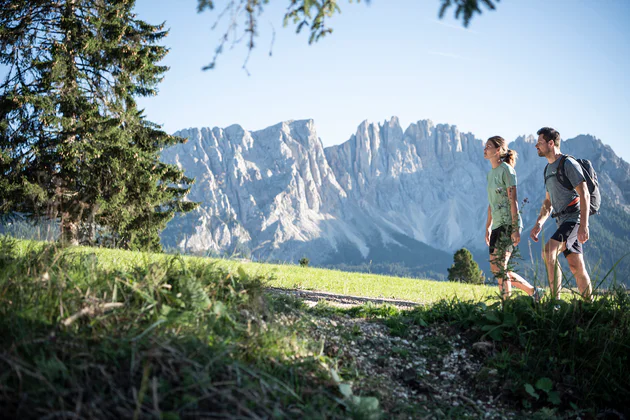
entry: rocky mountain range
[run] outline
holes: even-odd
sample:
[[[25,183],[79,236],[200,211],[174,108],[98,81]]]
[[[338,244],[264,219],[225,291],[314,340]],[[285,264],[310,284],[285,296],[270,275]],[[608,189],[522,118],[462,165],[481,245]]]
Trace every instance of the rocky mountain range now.
[[[162,235],[163,245],[183,252],[204,255],[239,254],[256,260],[294,262],[306,256],[313,265],[398,274],[443,278],[456,250],[463,247],[471,249],[480,265],[487,270],[487,249],[483,240],[487,206],[486,175],[491,166],[483,158],[483,142],[470,133],[461,133],[456,126],[421,120],[403,130],[397,117],[380,124],[364,121],[346,143],[325,148],[317,135],[313,120],[286,121],[259,131],[250,132],[237,125],[224,128],[193,128],[175,132],[189,141],[163,151],[163,160],[176,164],[197,181],[187,199],[202,202],[200,209],[172,220]],[[630,166],[597,138],[585,134],[562,143],[562,152],[591,159],[599,175],[603,197],[602,214],[592,218],[592,240],[586,251],[592,270],[604,273],[630,248]],[[534,146],[536,139],[530,135],[517,138],[509,146],[520,154],[516,168],[519,179],[519,193],[525,225],[521,253],[526,267],[534,267],[540,256],[539,246],[526,239],[543,199],[542,171],[546,161],[538,156]],[[629,279],[630,265],[622,260],[613,274]],[[545,232],[552,234],[555,223],[549,220]]]

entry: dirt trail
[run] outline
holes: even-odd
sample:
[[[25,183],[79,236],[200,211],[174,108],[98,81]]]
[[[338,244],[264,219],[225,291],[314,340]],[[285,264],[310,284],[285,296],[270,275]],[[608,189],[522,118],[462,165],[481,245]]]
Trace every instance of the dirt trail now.
[[[422,304],[410,301],[381,298],[371,298],[348,295],[342,295],[326,292],[295,289],[272,288],[266,289],[274,294],[280,294],[289,295],[303,300],[307,305],[312,306],[316,305],[320,300],[324,300],[335,306],[345,308],[360,305],[369,302],[377,304],[389,304],[400,309],[411,309]]]

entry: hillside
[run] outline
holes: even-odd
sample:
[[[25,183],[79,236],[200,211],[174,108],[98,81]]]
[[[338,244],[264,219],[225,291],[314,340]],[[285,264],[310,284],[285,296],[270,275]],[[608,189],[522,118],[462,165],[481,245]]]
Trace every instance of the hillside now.
[[[88,248],[66,248],[0,237],[0,361],[4,373],[0,377],[0,410],[9,418],[78,417],[99,419],[120,418],[358,418],[491,418],[548,416],[561,417],[623,414],[628,408],[614,396],[629,391],[628,354],[630,300],[626,292],[601,296],[592,305],[568,300],[534,305],[527,296],[516,297],[503,306],[492,297],[492,288],[304,268]],[[271,284],[296,289],[339,289],[351,294],[402,296],[421,304],[412,310],[402,311],[393,306],[368,303],[343,309],[320,302],[310,309],[298,299],[266,289]],[[559,353],[567,356],[558,363],[549,358]]]

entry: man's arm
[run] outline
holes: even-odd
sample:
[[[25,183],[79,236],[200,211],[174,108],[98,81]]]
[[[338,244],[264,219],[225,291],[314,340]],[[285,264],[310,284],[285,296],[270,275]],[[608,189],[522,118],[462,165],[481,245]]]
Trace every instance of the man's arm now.
[[[516,186],[512,186],[507,188],[509,203],[510,201],[510,206],[512,221],[512,233],[511,238],[514,246],[517,246],[520,241],[519,220],[519,213],[518,206],[517,191]]]
[[[587,186],[586,182],[582,182],[576,186],[575,189],[579,196],[580,200],[580,225],[578,229],[578,241],[581,243],[585,243],[589,238],[589,224],[590,202],[590,193]]]
[[[546,196],[544,200],[538,217],[535,225],[532,229],[530,233],[530,238],[536,242],[538,242],[538,236],[545,222],[549,216],[551,212],[551,202],[549,192],[546,192]]]

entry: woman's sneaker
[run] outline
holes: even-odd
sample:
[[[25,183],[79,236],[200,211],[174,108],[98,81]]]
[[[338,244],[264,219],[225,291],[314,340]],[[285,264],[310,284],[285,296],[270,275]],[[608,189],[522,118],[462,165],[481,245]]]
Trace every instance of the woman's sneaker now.
[[[545,292],[544,289],[536,287],[535,286],[533,294],[531,296],[535,303],[539,303],[541,300]]]

